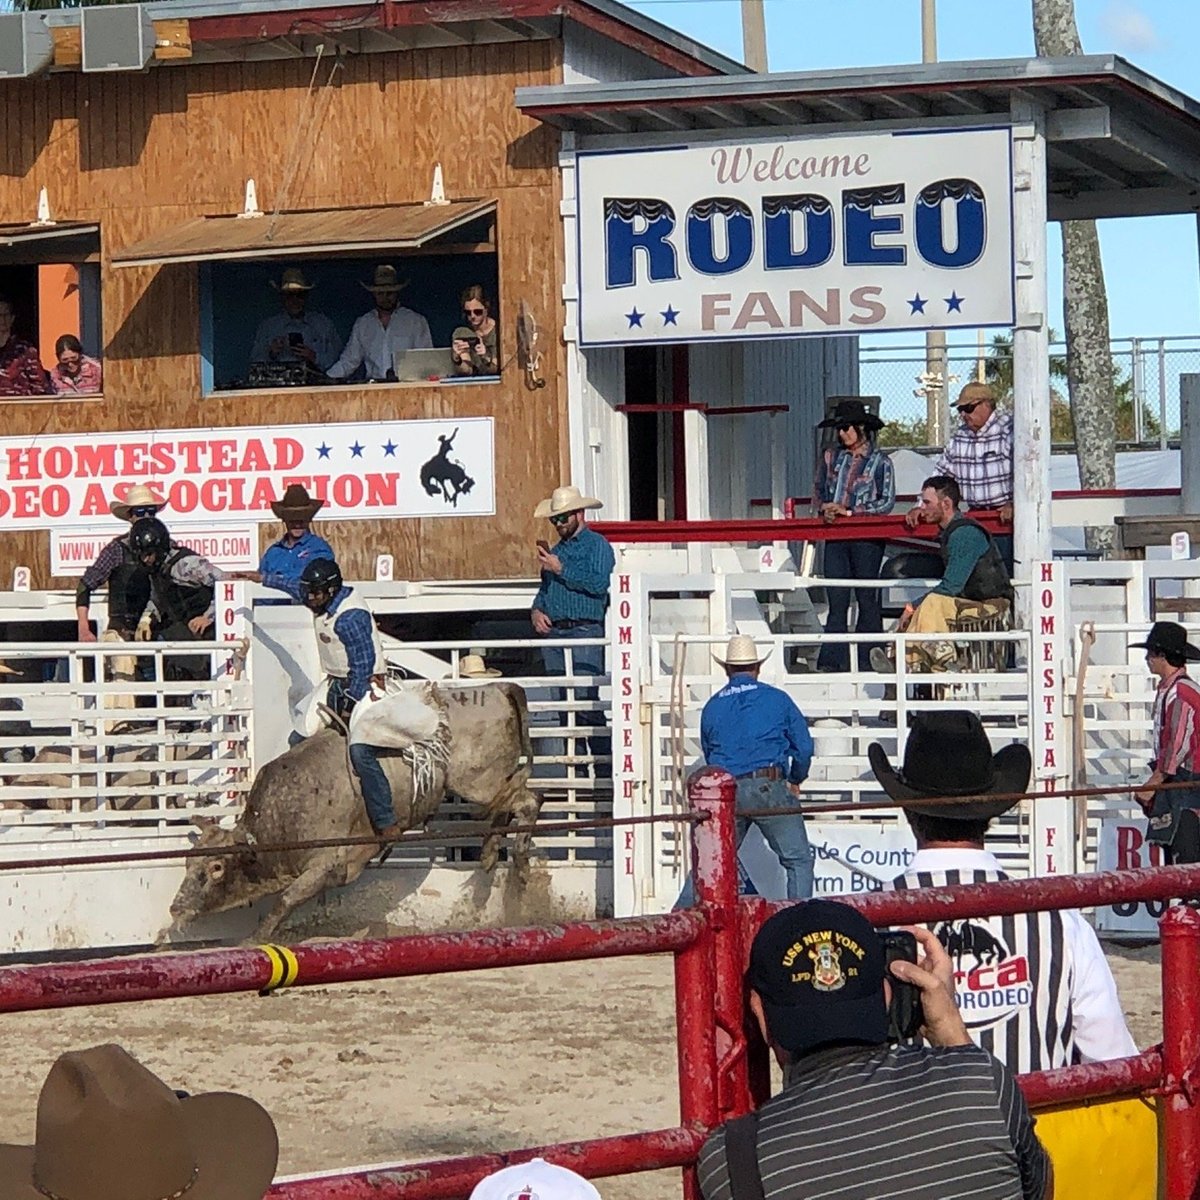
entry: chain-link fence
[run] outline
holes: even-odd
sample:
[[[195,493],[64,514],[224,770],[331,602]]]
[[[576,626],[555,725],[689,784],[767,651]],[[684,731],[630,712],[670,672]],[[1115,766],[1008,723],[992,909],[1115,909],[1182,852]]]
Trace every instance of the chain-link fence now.
[[[941,446],[953,424],[947,407],[965,384],[980,378],[994,386],[1003,403],[1011,395],[1012,375],[1011,338],[1002,334],[978,349],[960,345],[947,346],[943,364],[937,353],[928,358],[925,345],[860,346],[860,394],[882,396],[881,414],[890,424],[882,439],[892,445]],[[1165,447],[1180,436],[1179,378],[1182,374],[1200,372],[1200,338],[1194,337],[1115,339],[1111,342],[1118,442],[1128,445]],[[1059,444],[1072,444],[1064,343],[1051,345],[1052,439]]]

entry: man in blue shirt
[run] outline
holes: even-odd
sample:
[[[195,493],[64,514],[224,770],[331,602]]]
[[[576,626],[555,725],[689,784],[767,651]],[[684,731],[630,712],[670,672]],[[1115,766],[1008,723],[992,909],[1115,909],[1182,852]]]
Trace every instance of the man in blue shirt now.
[[[610,579],[616,562],[612,548],[601,535],[585,527],[584,511],[603,507],[600,500],[582,495],[576,486],[562,486],[536,507],[534,517],[549,519],[559,540],[553,547],[539,540],[537,551],[542,583],[532,605],[531,620],[535,633],[548,639],[602,639],[605,635],[605,614],[608,606]],[[604,672],[604,646],[588,646],[573,650],[570,673],[566,670],[564,647],[546,645],[542,652],[546,675],[601,676]],[[604,725],[604,714],[598,711],[579,711],[574,714],[576,724],[596,729]],[[589,749],[593,756],[608,756],[611,750],[611,738],[589,737]],[[596,687],[574,688],[574,699],[594,701],[599,697]],[[595,777],[611,777],[611,763],[595,763]],[[566,699],[565,690],[555,689],[558,702]]]
[[[269,546],[260,559],[259,574],[279,576],[293,582],[298,581],[306,565],[316,559],[334,559],[335,555],[329,543],[311,531],[311,521],[325,501],[312,499],[303,485],[291,484],[287,488],[281,500],[272,503],[271,509],[283,523],[285,531],[284,536]]]
[[[760,656],[752,639],[744,634],[731,637],[724,658],[713,655],[726,672],[727,683],[707,701],[701,716],[701,749],[707,764],[728,771],[737,780],[737,840],[739,847],[752,823],[756,825],[786,872],[788,900],[810,899],[814,882],[813,854],[807,838],[804,816],[797,814],[743,818],[740,813],[766,809],[795,807],[799,802],[799,786],[808,776],[813,753],[813,742],[804,716],[786,692],[759,681],[760,667],[766,656]],[[680,905],[690,904],[690,878]]]

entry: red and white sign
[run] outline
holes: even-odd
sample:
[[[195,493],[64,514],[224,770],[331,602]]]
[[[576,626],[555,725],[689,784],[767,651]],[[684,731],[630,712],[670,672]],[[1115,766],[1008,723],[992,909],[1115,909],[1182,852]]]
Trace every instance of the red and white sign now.
[[[257,525],[191,527],[172,524],[170,532],[173,540],[195,551],[223,570],[255,569],[259,561],[259,539]],[[127,530],[128,526],[123,523],[103,531],[59,529],[51,529],[51,574],[55,576],[81,576],[107,543]]]
[[[1097,846],[1097,870],[1101,872],[1117,870],[1134,870],[1163,865],[1164,860],[1161,847],[1146,840],[1146,820],[1142,818],[1110,817],[1105,815],[1100,822]],[[1130,901],[1095,909],[1096,926],[1099,931],[1158,936],[1158,921],[1169,907],[1166,901]]]
[[[1062,563],[1050,561],[1034,563],[1031,609],[1032,633],[1030,671],[1034,702],[1030,743],[1033,760],[1034,789],[1046,797],[1033,803],[1031,835],[1033,839],[1032,869],[1036,876],[1071,872],[1075,869],[1076,838],[1073,799],[1054,795],[1066,786],[1070,767],[1065,736],[1066,718],[1063,710],[1064,662],[1066,652],[1065,579]]]
[[[489,417],[292,426],[148,431],[0,438],[0,531],[68,526],[94,528],[97,522],[111,523],[109,504],[137,483],[151,483],[168,497],[164,518],[170,526],[189,522],[217,527],[275,520],[269,506],[291,484],[303,484],[313,496],[325,500],[321,519],[362,519],[492,515],[495,509],[493,420]]]
[[[641,664],[636,657],[644,642],[636,633],[647,628],[639,577],[626,572],[615,575],[608,621],[609,644],[611,648],[613,816],[620,818],[646,815],[639,681]],[[628,826],[614,831],[614,914],[621,917],[644,914],[643,880],[654,839],[646,826]],[[667,909],[675,897],[659,897]],[[689,837],[685,828],[681,836]]]

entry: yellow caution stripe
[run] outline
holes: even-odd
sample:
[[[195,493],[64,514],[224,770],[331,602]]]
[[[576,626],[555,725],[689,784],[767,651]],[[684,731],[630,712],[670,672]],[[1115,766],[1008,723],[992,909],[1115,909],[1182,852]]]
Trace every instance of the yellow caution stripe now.
[[[267,957],[271,967],[271,972],[268,982],[260,991],[260,995],[267,995],[280,988],[287,987],[296,982],[299,969],[296,957],[292,951],[286,947],[272,944],[265,944],[258,947]]]

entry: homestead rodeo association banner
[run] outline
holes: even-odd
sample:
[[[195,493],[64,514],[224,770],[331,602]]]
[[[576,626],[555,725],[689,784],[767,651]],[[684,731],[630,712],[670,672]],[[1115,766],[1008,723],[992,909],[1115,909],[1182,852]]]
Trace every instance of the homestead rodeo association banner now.
[[[1011,136],[1008,128],[918,131],[698,145],[617,152],[580,152],[576,157],[580,341],[584,346],[1013,325],[1014,315]]]
[[[76,527],[93,532],[102,524],[124,528],[109,515],[109,502],[137,483],[150,482],[166,496],[168,521],[215,529],[276,520],[269,507],[292,482],[325,501],[321,519],[363,519],[493,515],[495,509],[493,421],[491,417],[247,428],[171,430],[0,438],[0,531]]]

